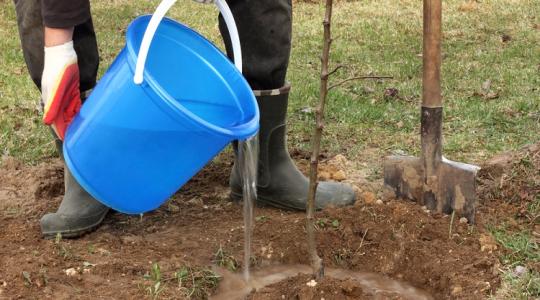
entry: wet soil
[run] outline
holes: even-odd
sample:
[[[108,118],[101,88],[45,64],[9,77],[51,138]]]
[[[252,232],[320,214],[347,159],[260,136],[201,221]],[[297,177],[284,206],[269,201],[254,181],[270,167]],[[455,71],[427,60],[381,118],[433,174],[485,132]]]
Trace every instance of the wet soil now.
[[[39,218],[44,214],[55,210],[61,200],[63,192],[63,164],[58,158],[33,166],[26,166],[9,157],[3,157],[0,169],[0,299],[50,298],[55,299],[89,299],[102,298],[129,299],[149,297],[154,294],[166,299],[203,298],[217,292],[215,285],[200,281],[180,282],[175,274],[180,270],[209,270],[217,263],[240,270],[243,254],[243,225],[241,204],[229,202],[228,178],[232,159],[224,153],[198,174],[169,201],[156,211],[142,216],[130,216],[111,212],[101,227],[77,240],[42,240],[39,229]],[[499,285],[500,278],[498,258],[501,250],[487,232],[486,226],[502,220],[513,220],[519,224],[530,224],[530,216],[522,215],[524,205],[538,192],[529,180],[520,187],[507,183],[513,190],[508,192],[500,182],[501,177],[511,180],[508,174],[523,157],[537,164],[539,145],[534,145],[529,149],[511,154],[508,163],[487,162],[480,179],[481,201],[477,216],[477,224],[473,226],[454,220],[447,216],[429,213],[414,203],[389,198],[382,191],[380,181],[369,181],[355,165],[340,155],[323,158],[321,177],[353,183],[359,199],[354,206],[345,208],[330,208],[317,213],[318,250],[327,267],[378,274],[424,290],[436,299],[480,299],[488,297]],[[308,264],[303,212],[290,212],[258,206],[255,210],[252,266],[255,271],[274,265]],[[403,299],[397,294],[377,294],[348,279],[328,278],[311,287],[306,285],[310,280],[308,275],[297,275],[252,292],[250,299]],[[308,165],[307,154],[296,151],[295,158],[302,169]],[[156,281],[151,270],[155,263],[159,263],[160,283],[156,293]],[[508,201],[506,192],[519,197]],[[197,282],[199,290],[192,289]]]

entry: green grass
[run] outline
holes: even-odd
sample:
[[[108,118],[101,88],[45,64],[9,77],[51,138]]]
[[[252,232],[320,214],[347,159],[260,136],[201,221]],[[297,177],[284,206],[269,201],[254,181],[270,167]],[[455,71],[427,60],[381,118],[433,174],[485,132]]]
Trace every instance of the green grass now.
[[[522,231],[510,234],[508,229],[503,225],[491,230],[492,234],[498,243],[504,247],[507,251],[502,257],[502,262],[506,265],[513,266],[537,263],[540,263],[540,246],[531,235],[531,233],[527,231]]]
[[[226,269],[232,272],[234,272],[238,270],[240,266],[236,259],[226,251],[220,246],[220,247],[216,252],[214,255],[213,263],[218,266]]]
[[[497,294],[492,298],[497,299],[521,299],[519,300],[538,299],[540,296],[540,273],[532,271],[528,271],[522,275],[518,276],[511,270],[507,270],[504,272],[502,285],[497,292]]]
[[[221,277],[213,271],[207,268],[183,266],[169,276],[163,271],[158,263],[153,263],[150,271],[146,273],[143,277],[146,281],[145,285],[141,287],[150,298],[155,299],[165,298],[166,299],[178,298],[178,290],[187,299],[207,299],[209,295],[216,289]]]
[[[500,226],[492,230],[493,235],[497,241],[504,249],[504,253],[501,259],[503,264],[502,275],[502,282],[501,286],[493,297],[495,299],[536,299],[540,298],[540,274],[534,266],[540,264],[540,245],[537,240],[533,237],[529,231],[525,230],[517,232],[508,231],[504,226]],[[516,274],[516,267],[525,267],[524,274]]]
[[[500,151],[515,149],[524,144],[537,140],[540,129],[540,58],[540,33],[539,26],[540,2],[496,0],[477,3],[473,9],[463,9],[466,0],[453,0],[444,2],[443,87],[445,106],[445,155],[456,160],[477,162]],[[356,75],[391,75],[394,79],[353,81],[332,91],[329,99],[326,130],[323,147],[333,153],[345,153],[349,158],[370,164],[378,164],[381,157],[398,149],[418,155],[419,145],[419,104],[421,100],[421,1],[370,0],[366,1],[338,1],[335,6],[333,33],[336,38],[332,50],[332,65],[342,64],[346,66],[331,79],[335,82]],[[1,61],[0,84],[0,124],[1,150],[3,154],[14,156],[26,162],[35,163],[54,154],[54,146],[46,129],[41,123],[37,106],[39,94],[27,74],[19,45],[13,3],[3,0],[0,4]],[[308,149],[314,116],[301,112],[303,108],[314,106],[317,100],[323,5],[296,3],[294,11],[293,47],[288,79],[293,86],[289,111],[289,138],[291,146]],[[104,72],[124,44],[124,29],[135,16],[151,12],[158,2],[154,1],[93,1],[93,12],[101,55],[100,76]],[[212,6],[201,6],[186,0],[177,4],[169,15],[195,28],[221,46],[221,41],[215,20],[216,12]],[[478,95],[487,79],[491,81],[490,91],[498,94],[498,98],[487,100]],[[386,99],[383,95],[386,88],[399,89],[399,97]],[[510,42],[502,42],[502,34],[511,36]]]
[[[513,183],[510,187],[501,185],[501,192],[494,196],[509,202],[522,203],[521,223],[514,222],[510,225],[506,224],[493,224],[488,228],[497,242],[502,248],[502,254],[500,258],[502,265],[502,284],[493,299],[540,299],[540,275],[538,271],[538,265],[540,265],[540,240],[535,232],[537,227],[540,223],[540,194],[537,194],[527,202],[513,195],[520,194],[520,190],[535,192],[539,191],[539,180],[540,171],[537,166],[537,158],[536,162],[527,154],[513,165],[506,180]],[[521,274],[516,274],[516,268],[525,268],[525,272]]]
[[[532,27],[540,14],[540,3],[533,1],[482,1],[475,11],[460,11],[459,7],[465,1],[445,1],[444,14],[443,75],[443,91],[446,109],[444,126],[445,152],[451,158],[468,161],[477,161],[496,152],[513,148],[538,139],[540,102],[539,82],[540,32]],[[401,149],[414,154],[418,153],[419,104],[421,100],[421,1],[364,1],[360,2],[341,2],[336,6],[334,20],[334,34],[337,38],[332,47],[332,62],[348,65],[348,69],[336,76],[335,81],[357,74],[392,75],[394,80],[355,82],[331,93],[329,103],[326,142],[325,147],[337,152],[347,152],[352,157],[361,158],[365,148],[377,148],[376,154],[383,155],[389,151]],[[322,7],[297,11],[293,59],[290,75],[294,90],[291,111],[294,119],[290,120],[295,144],[306,148],[311,132],[312,118],[300,117],[299,108],[315,104],[318,88],[318,58],[321,41],[320,18]],[[499,99],[487,100],[474,96],[486,80],[492,80],[491,89],[499,92]],[[397,88],[402,99],[384,100],[384,89]],[[511,35],[513,40],[505,44],[501,41],[502,32]]]

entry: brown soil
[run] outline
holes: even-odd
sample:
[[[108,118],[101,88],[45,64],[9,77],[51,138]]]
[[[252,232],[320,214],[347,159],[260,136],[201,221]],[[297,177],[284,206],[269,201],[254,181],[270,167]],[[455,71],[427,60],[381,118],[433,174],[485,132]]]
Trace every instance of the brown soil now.
[[[79,298],[84,299],[105,298],[128,299],[147,297],[154,282],[146,276],[154,263],[159,263],[162,280],[159,297],[184,299],[194,282],[180,284],[172,279],[175,272],[186,266],[192,271],[210,268],[216,262],[215,255],[220,248],[226,253],[232,267],[241,263],[243,252],[243,230],[240,204],[228,201],[228,175],[231,163],[227,155],[222,155],[203,170],[169,201],[156,211],[142,217],[111,213],[97,230],[77,240],[45,240],[40,237],[39,219],[43,214],[55,210],[63,196],[62,162],[55,159],[36,166],[25,166],[10,158],[3,158],[0,172],[0,299],[50,298],[55,299]],[[383,201],[379,182],[368,182],[360,172],[354,171],[353,164],[340,156],[324,159],[322,175],[330,179],[347,181],[355,185],[359,200],[354,206],[346,208],[329,208],[317,214],[319,252],[328,267],[377,273],[405,282],[429,292],[436,299],[480,299],[492,294],[499,284],[498,258],[500,249],[486,231],[485,226],[491,222],[516,219],[518,223],[529,224],[531,216],[522,215],[524,203],[538,192],[529,180],[520,187],[508,183],[514,190],[508,193],[520,196],[512,201],[502,201],[500,192],[495,191],[494,182],[515,167],[513,163],[526,157],[534,163],[538,162],[538,144],[511,156],[510,163],[499,168],[489,162],[481,175],[482,204],[479,209],[476,226],[469,226],[455,219],[450,233],[450,217],[430,213],[413,203],[392,199]],[[303,213],[258,207],[255,212],[256,218],[253,241],[253,268],[276,264],[308,264]],[[351,281],[329,278],[322,281],[314,288],[307,289],[308,275],[300,275],[254,292],[251,299],[320,299],[321,292],[329,296],[324,299],[401,299],[395,295],[374,296]],[[306,156],[298,153],[294,156],[303,168],[307,165]],[[204,294],[195,293],[193,298],[205,298]],[[206,292],[215,292],[208,284]]]

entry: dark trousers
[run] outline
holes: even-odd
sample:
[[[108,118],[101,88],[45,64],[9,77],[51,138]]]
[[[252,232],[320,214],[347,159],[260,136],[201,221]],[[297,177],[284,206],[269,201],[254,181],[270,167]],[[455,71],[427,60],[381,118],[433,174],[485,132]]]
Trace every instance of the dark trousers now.
[[[284,85],[291,47],[292,6],[290,0],[227,0],[235,18],[239,32],[243,55],[244,75],[254,91],[279,88]],[[16,9],[20,38],[25,60],[32,79],[38,88],[40,88],[44,56],[43,27],[41,13],[40,0],[14,0]],[[75,27],[73,37],[75,50],[77,53],[80,72],[81,93],[95,87],[99,60],[99,56],[93,24],[91,17],[88,21]],[[229,41],[228,33],[223,20],[220,17],[220,30],[224,39],[228,55],[232,58],[232,48]]]

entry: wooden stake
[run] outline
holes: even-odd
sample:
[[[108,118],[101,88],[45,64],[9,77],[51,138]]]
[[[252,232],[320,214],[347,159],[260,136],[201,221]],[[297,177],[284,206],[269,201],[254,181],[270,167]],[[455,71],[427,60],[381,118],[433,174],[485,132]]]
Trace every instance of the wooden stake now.
[[[310,180],[307,205],[307,228],[306,226],[310,259],[314,275],[317,280],[324,276],[324,268],[322,259],[318,256],[316,247],[314,218],[316,189],[319,181],[317,180],[321,138],[324,125],[324,110],[328,92],[328,78],[330,74],[328,70],[330,46],[332,41],[331,36],[331,21],[333,0],[326,0],[325,16],[323,21],[324,33],[323,48],[321,62],[321,69],[319,103],[316,110],[316,124],[313,132],[312,145],[312,151],[310,163]]]

